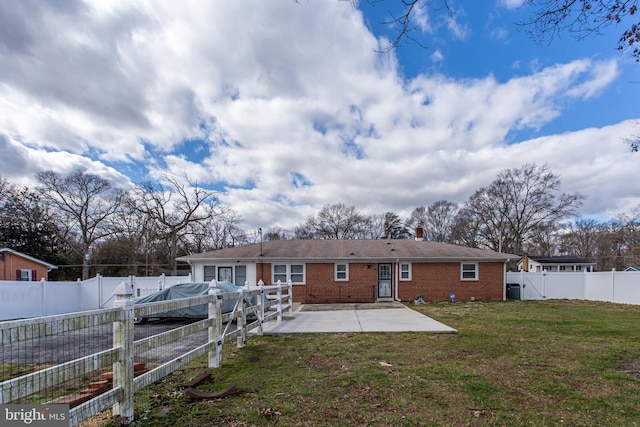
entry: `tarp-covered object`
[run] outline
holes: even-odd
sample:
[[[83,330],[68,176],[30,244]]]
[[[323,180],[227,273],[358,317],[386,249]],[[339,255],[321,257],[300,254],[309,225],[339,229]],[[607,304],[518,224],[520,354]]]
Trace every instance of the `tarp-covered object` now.
[[[208,295],[209,287],[209,282],[193,282],[191,283],[183,283],[172,286],[147,296],[140,297],[135,299],[135,304],[139,304],[152,302],[173,300]],[[176,317],[199,318],[208,318],[208,305],[204,304],[196,306],[174,310],[152,316],[155,317]],[[217,288],[222,290],[222,292],[236,292],[243,288],[226,281],[221,282],[216,282]],[[224,314],[232,311],[237,301],[236,299],[222,300],[222,310]]]

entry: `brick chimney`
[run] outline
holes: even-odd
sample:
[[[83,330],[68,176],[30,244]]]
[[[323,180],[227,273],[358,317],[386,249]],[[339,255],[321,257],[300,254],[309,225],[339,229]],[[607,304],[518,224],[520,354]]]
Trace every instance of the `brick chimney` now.
[[[525,251],[522,256],[522,267],[521,269],[526,272],[530,271],[529,270],[528,259],[528,255]]]
[[[418,241],[422,241],[424,240],[423,235],[423,228],[419,226],[417,226],[415,232],[415,240]]]

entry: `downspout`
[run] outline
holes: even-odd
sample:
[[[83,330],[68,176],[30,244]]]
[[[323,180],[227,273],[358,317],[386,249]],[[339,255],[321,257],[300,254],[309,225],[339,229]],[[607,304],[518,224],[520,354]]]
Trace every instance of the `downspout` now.
[[[398,293],[398,289],[400,281],[399,280],[399,261],[398,259],[395,265],[395,293],[394,291],[395,296],[394,300],[397,301],[401,301],[399,298]]]
[[[505,260],[504,264],[503,265],[503,301],[506,301],[506,273],[508,260]]]

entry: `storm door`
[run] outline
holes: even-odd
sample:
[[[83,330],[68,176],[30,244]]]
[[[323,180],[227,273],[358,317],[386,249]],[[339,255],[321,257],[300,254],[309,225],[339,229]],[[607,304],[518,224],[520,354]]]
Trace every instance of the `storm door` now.
[[[227,281],[233,283],[233,268],[231,267],[219,267],[218,270],[218,281]]]
[[[378,264],[378,298],[392,298],[392,264]]]

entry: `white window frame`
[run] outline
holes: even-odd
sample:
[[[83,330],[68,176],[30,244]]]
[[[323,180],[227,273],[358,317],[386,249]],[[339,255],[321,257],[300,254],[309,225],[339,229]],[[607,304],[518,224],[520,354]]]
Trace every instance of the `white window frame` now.
[[[284,274],[286,279],[283,283],[287,283],[290,279],[293,284],[306,284],[306,265],[303,263],[272,263],[272,283],[276,285],[277,281],[275,278],[276,274],[275,269],[276,271],[276,266],[286,266],[286,273],[277,273],[280,275]],[[302,281],[300,282],[294,281],[290,278],[292,277],[292,266],[302,266]],[[293,273],[293,274],[297,275],[301,273]]]
[[[218,265],[216,271],[217,280],[222,281],[223,281],[221,277],[221,270],[229,271],[231,272],[231,276],[230,280],[228,280],[230,283],[234,283],[235,278],[235,274],[234,267],[232,266]],[[228,281],[226,280],[224,280],[224,281]]]
[[[233,283],[239,286],[245,286],[245,284],[247,277],[247,266],[245,265],[237,265],[235,266],[234,267],[234,278],[235,282]],[[244,268],[244,275],[239,275],[238,273],[238,269],[240,268]],[[240,283],[239,280],[240,277],[244,277],[245,279],[244,281]]]
[[[32,270],[28,269],[21,269],[21,276],[20,281],[33,281],[32,272]],[[26,277],[25,275],[26,272]]]
[[[399,280],[402,281],[411,281],[412,279],[412,264],[409,262],[403,262],[399,263]],[[403,266],[407,266],[407,270],[403,272]],[[403,273],[407,273],[407,277],[403,277]]]
[[[212,280],[217,278],[217,266],[215,265],[203,265],[202,274],[203,274],[202,279],[204,281],[210,282]],[[207,269],[213,269],[213,273],[208,279],[207,277]],[[211,273],[211,271],[208,272]]]
[[[479,263],[477,262],[472,262],[469,261],[465,262],[461,262],[460,265],[460,277],[461,281],[478,281],[479,279]],[[465,265],[474,265],[474,269],[473,272],[475,273],[473,278],[468,277],[464,277],[466,272],[467,273],[471,272],[471,270],[466,270],[464,269]]]
[[[334,281],[348,281],[349,279],[349,264],[347,263],[335,263],[334,266]],[[340,266],[344,266],[344,270],[339,270]],[[340,277],[341,273],[345,277]]]

